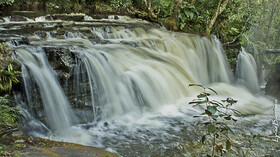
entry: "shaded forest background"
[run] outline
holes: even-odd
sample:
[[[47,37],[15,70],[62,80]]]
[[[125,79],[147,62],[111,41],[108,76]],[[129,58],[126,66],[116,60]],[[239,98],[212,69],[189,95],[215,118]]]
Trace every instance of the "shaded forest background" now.
[[[104,13],[108,14],[112,13],[124,15],[130,15],[163,24],[168,30],[180,31],[205,35],[215,35],[220,39],[226,49],[227,54],[230,64],[235,67],[236,57],[242,45],[258,59],[258,55],[265,49],[279,49],[280,41],[280,18],[279,14],[280,8],[280,0],[1,0],[0,3],[2,14],[8,11],[15,10],[27,10],[63,13],[82,12],[91,15],[91,14]],[[270,55],[264,58],[267,66],[274,63],[280,62],[280,58],[276,56]]]

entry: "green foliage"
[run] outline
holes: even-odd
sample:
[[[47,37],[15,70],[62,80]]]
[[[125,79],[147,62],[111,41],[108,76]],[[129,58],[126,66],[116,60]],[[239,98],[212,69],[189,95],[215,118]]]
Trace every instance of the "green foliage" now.
[[[7,95],[3,97],[0,97],[0,125],[14,125],[15,123],[18,119],[19,118],[18,115],[19,112],[17,107],[11,107],[7,105],[10,103],[9,96]]]
[[[146,10],[146,6],[144,0],[133,0],[132,3],[132,5],[136,8],[140,10]]]
[[[187,2],[183,2],[179,7],[178,14],[178,18],[179,26],[181,30],[188,24],[186,23],[193,23],[195,19],[199,18],[199,14],[194,5]]]
[[[6,43],[0,43],[0,81],[0,93],[10,91],[12,88],[13,83],[19,83],[18,76],[21,73],[15,69],[14,68],[14,64],[15,64],[12,58],[12,51],[8,46]]]
[[[231,141],[229,137],[228,136],[228,132],[232,131],[228,125],[230,121],[236,122],[237,121],[232,115],[232,114],[236,114],[240,115],[240,113],[236,110],[232,109],[232,107],[237,101],[230,98],[225,99],[227,100],[222,100],[221,102],[209,99],[210,93],[208,92],[212,92],[216,94],[217,94],[217,92],[211,88],[207,88],[201,85],[195,84],[191,84],[188,86],[195,86],[203,88],[203,92],[198,95],[197,94],[197,99],[195,99],[189,104],[194,104],[194,106],[198,106],[198,105],[204,108],[204,111],[198,116],[194,116],[197,117],[208,117],[206,122],[204,122],[204,124],[207,129],[208,133],[201,138],[201,142],[204,144],[208,137],[212,138],[212,155],[210,156],[214,156],[215,152],[219,152],[222,154],[227,153],[223,150],[228,150],[228,152],[231,148]],[[225,137],[225,139],[221,139],[221,137]],[[220,141],[217,140],[220,139]]]
[[[152,1],[152,4],[151,4],[155,13],[157,14],[158,18],[165,18],[171,16],[173,13],[173,0],[156,0]]]
[[[12,133],[14,131],[16,131],[17,123],[16,123],[19,118],[19,108],[17,107],[11,107],[7,105],[10,103],[9,96],[7,95],[3,97],[0,96],[0,131],[0,138],[5,135]]]
[[[11,5],[16,1],[14,0],[1,0],[0,2],[0,6]]]
[[[13,65],[13,64],[9,63],[11,64],[8,64],[7,68],[3,70],[1,68],[0,71],[0,92],[6,91],[10,91],[12,88],[14,82],[16,84],[19,83],[18,76],[21,72],[20,72],[16,70],[14,70]]]
[[[244,46],[248,52],[252,53],[252,54],[256,60],[258,66],[264,65],[266,70],[268,72],[274,69],[275,64],[280,62],[277,61],[278,59],[277,55],[270,54],[268,55],[260,55],[262,54],[264,49],[280,49],[280,40],[279,42],[280,34],[280,0],[268,0],[264,1],[254,2],[256,7],[253,9],[257,10],[253,13],[255,13],[253,17],[254,23],[253,27],[243,36]],[[259,70],[263,67],[258,67]]]
[[[122,7],[127,8],[131,6],[132,6],[132,1],[130,0],[111,0],[110,5],[113,7],[117,8]]]

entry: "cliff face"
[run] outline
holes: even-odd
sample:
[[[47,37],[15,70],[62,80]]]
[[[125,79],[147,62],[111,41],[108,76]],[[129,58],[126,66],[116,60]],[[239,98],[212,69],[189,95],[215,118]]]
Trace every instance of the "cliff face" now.
[[[270,76],[269,77],[268,82],[266,86],[265,93],[266,91],[266,94],[273,96],[279,99],[280,99],[280,65],[279,63],[275,65],[275,69],[272,71]]]

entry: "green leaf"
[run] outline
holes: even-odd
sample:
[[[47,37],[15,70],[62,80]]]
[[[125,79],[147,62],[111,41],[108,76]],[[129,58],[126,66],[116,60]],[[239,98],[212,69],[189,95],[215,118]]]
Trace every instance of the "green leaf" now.
[[[208,96],[205,94],[200,94],[196,97],[199,98],[203,98]]]
[[[205,92],[201,93],[208,96],[210,96],[210,94]]]
[[[203,135],[201,140],[202,144],[204,144],[206,139],[206,136],[208,135],[204,135],[204,137]]]
[[[198,86],[204,88],[202,85],[198,84],[189,84],[189,88],[191,86]]]
[[[218,116],[219,115],[212,115],[211,117],[215,120],[217,120]]]
[[[212,100],[211,103],[219,106],[223,106],[223,107],[225,106],[221,103],[215,100]]]
[[[193,20],[194,14],[192,11],[190,14],[190,20]]]
[[[218,109],[214,106],[207,106],[207,110],[212,113],[213,116],[216,112],[217,110]]]
[[[231,146],[231,143],[228,139],[226,142],[226,150],[230,150]]]
[[[198,102],[198,104],[202,104],[210,102],[207,100],[203,101]]]
[[[190,104],[201,104],[209,102],[207,101],[209,100],[196,99],[191,102],[188,103]]]
[[[197,118],[202,116],[193,116],[193,118]]]
[[[231,104],[229,105],[231,105],[237,102],[237,101],[231,98],[227,98],[226,101],[227,102]]]
[[[212,113],[207,110],[205,110],[205,112],[208,116],[212,116]]]
[[[212,125],[208,125],[208,131],[211,133],[215,133],[216,131],[216,127],[215,126],[211,124]]]
[[[231,115],[228,116],[223,118],[227,120],[231,120],[231,118],[232,120]]]
[[[208,89],[212,91],[217,95],[219,94],[213,89],[211,88],[205,88]]]

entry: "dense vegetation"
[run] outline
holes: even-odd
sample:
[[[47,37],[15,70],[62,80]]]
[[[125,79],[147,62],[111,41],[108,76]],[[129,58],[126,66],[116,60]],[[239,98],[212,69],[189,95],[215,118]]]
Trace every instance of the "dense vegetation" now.
[[[16,121],[17,121],[19,112],[18,113],[18,108],[10,106],[10,100],[8,95],[5,94],[9,93],[12,90],[13,84],[19,83],[19,81],[17,77],[20,72],[15,69],[14,68],[15,65],[18,65],[13,61],[12,56],[12,51],[8,46],[6,43],[0,43],[0,95],[0,139],[4,136],[11,134],[13,131],[17,130],[17,126]]]
[[[258,4],[257,9],[258,10],[254,16],[254,19],[255,23],[252,28],[248,31],[247,31],[243,37],[245,46],[248,51],[253,54],[255,58],[256,58],[258,63],[264,61],[264,66],[268,69],[274,69],[274,65],[278,63],[279,65],[280,61],[280,55],[274,54],[269,54],[259,55],[262,54],[264,49],[280,49],[280,40],[279,42],[280,34],[280,15],[279,17],[280,9],[280,0],[264,0]]]

